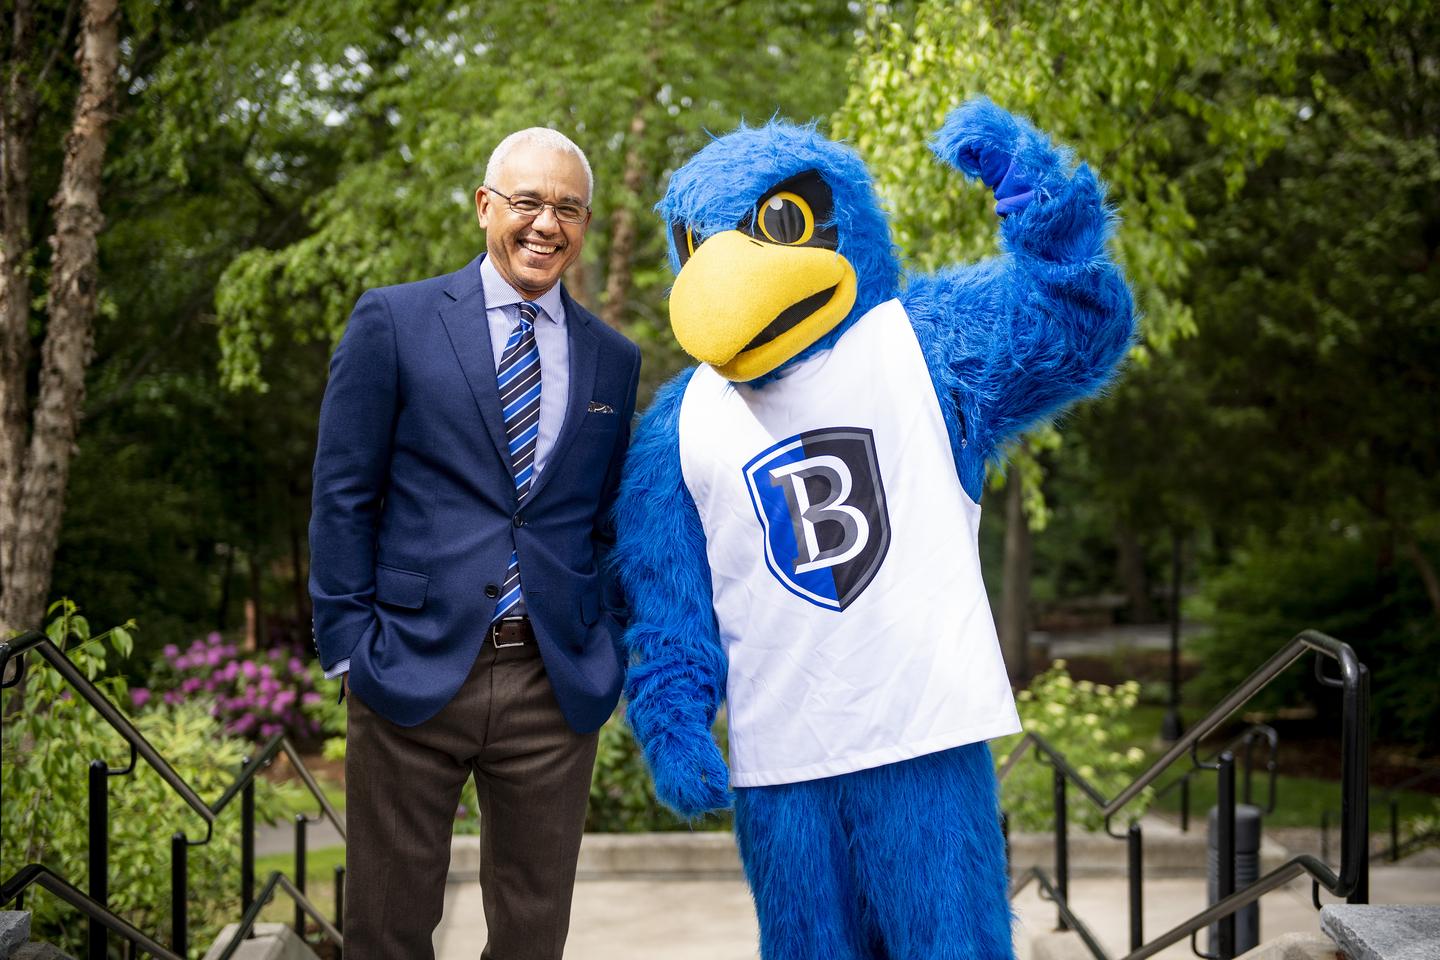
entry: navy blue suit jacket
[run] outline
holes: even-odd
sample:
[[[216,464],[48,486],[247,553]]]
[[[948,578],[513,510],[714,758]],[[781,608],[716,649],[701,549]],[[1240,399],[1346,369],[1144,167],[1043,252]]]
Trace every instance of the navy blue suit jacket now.
[[[349,687],[371,708],[401,726],[427,721],[454,697],[481,650],[512,550],[518,551],[525,600],[551,685],[567,722],[580,733],[598,729],[616,705],[624,674],[618,648],[623,626],[603,580],[603,553],[613,539],[608,518],[629,438],[640,365],[638,348],[577,304],[563,291],[569,347],[569,395],[563,425],[545,466],[523,501],[516,500],[479,270],[481,258],[450,275],[368,291],[359,299],[333,357],[319,422],[310,537],[315,639],[322,667],[350,658]]]

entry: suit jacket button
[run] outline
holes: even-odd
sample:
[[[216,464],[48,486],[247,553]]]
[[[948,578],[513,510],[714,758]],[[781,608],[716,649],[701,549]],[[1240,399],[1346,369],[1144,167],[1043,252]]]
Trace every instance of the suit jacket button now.
[[[523,516],[518,513],[513,516],[512,520],[513,524],[516,528],[523,527],[525,522]]]
[[[484,591],[486,597],[492,599],[498,597],[499,593],[499,589],[497,585],[492,583],[485,586]]]

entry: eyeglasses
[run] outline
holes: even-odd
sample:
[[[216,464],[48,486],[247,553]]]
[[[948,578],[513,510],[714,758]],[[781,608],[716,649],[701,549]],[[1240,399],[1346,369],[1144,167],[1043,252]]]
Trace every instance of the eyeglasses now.
[[[514,213],[525,218],[537,218],[547,206],[553,210],[558,220],[574,224],[583,224],[590,218],[591,210],[587,207],[571,203],[549,203],[534,197],[524,196],[510,197],[488,186],[482,186],[486,191],[503,198]]]

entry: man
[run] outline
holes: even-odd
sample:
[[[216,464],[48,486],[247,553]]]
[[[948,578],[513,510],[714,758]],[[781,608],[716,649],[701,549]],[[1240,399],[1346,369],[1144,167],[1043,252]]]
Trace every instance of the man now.
[[[310,534],[316,642],[323,668],[348,687],[346,953],[350,960],[432,958],[431,935],[441,916],[454,816],[466,777],[476,777],[482,824],[481,886],[488,929],[487,960],[560,960],[565,939],[598,729],[615,707],[623,676],[617,647],[622,627],[605,600],[601,554],[613,539],[608,520],[629,435],[640,363],[637,347],[575,303],[558,281],[582,249],[594,180],[581,150],[556,131],[534,128],[511,134],[495,148],[475,200],[487,253],[453,274],[364,293],[334,354],[320,419]]]

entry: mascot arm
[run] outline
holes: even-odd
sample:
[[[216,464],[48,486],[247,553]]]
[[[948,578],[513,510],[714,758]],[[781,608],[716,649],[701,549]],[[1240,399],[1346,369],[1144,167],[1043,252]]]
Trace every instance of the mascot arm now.
[[[952,325],[969,327],[947,335],[946,363],[971,400],[974,439],[987,455],[1027,427],[1103,386],[1127,351],[1134,329],[1133,302],[1122,272],[1105,250],[1114,220],[1104,201],[1104,187],[1086,165],[1072,171],[1072,157],[1025,121],[978,97],[953,110],[931,144],[938,157],[995,190],[1003,256],[985,263],[944,272],[921,287],[937,308],[948,307]]]
[[[627,718],[652,773],[658,798],[685,818],[731,805],[728,770],[710,731],[725,690],[726,660],[714,616],[704,532],[681,473],[678,425],[681,402],[691,370],[662,387],[639,426],[624,469],[615,508],[617,540],[610,558],[624,591],[632,619],[624,641],[629,660],[626,679]]]

